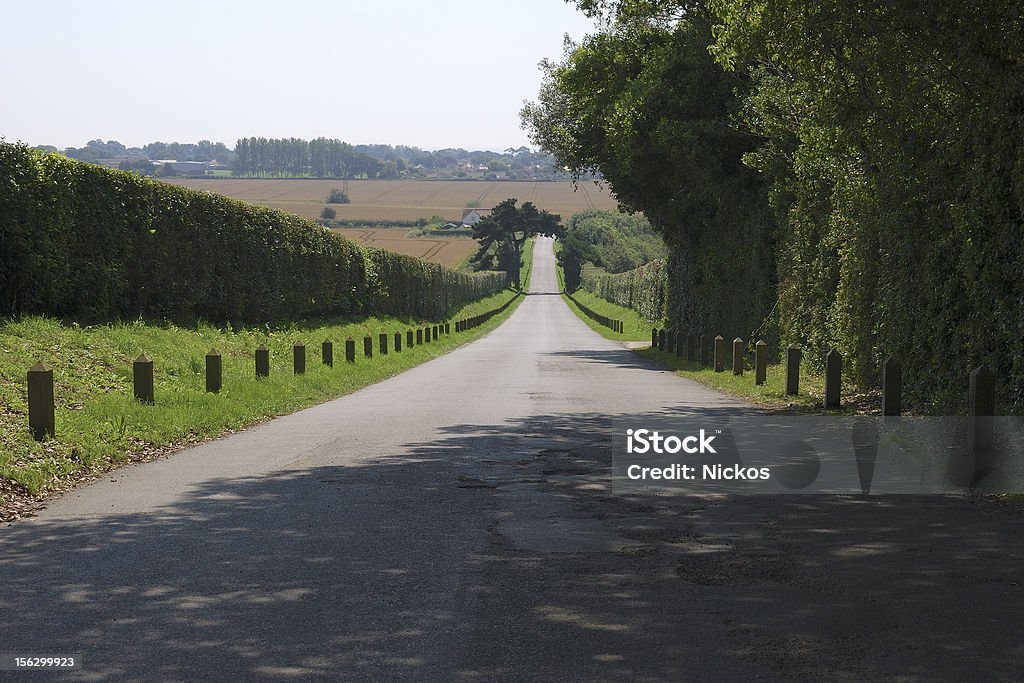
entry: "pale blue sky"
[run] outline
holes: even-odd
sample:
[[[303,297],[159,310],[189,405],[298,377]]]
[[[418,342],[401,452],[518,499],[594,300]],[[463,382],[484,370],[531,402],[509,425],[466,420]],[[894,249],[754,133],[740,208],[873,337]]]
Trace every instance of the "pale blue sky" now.
[[[577,39],[592,29],[591,22],[562,0],[480,0],[276,1],[175,0],[161,3],[108,1],[0,0],[0,24],[5,30],[0,46],[0,135],[9,141],[79,147],[92,138],[115,139],[131,147],[156,140],[187,142],[208,139],[233,145],[239,137],[335,137],[355,143],[407,144],[426,148],[501,149],[529,144],[517,118],[523,99],[536,99],[541,76],[536,64],[543,58],[560,58],[564,33]]]

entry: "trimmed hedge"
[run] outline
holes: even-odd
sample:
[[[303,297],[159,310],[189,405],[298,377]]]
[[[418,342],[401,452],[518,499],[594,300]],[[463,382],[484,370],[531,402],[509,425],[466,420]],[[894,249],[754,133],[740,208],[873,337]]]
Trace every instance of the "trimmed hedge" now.
[[[362,247],[298,216],[69,159],[59,154],[42,154],[23,145],[0,144],[0,315],[47,314],[87,321],[105,321],[137,316],[158,317],[176,321],[201,319],[216,323],[257,323],[324,316],[381,313],[441,318],[454,306],[498,292],[508,284],[505,273],[465,274],[411,257]]]
[[[663,320],[666,315],[666,298],[667,282],[666,261],[659,259],[634,269],[622,273],[612,274],[588,264],[582,269],[581,286],[588,291],[610,302],[633,309],[646,319],[655,322]]]

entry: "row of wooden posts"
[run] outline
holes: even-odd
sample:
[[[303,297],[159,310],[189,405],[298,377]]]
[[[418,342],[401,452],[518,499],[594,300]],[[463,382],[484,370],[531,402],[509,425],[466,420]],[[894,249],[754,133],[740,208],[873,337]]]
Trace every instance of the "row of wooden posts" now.
[[[726,367],[726,341],[721,335],[715,336],[690,334],[685,337],[672,330],[652,328],[652,347],[699,363],[705,367],[713,367],[715,372],[723,372]],[[968,414],[970,418],[995,416],[996,400],[995,374],[985,366],[978,366],[969,375]],[[902,363],[896,356],[891,355],[883,362],[881,382],[882,392],[881,412],[883,416],[899,416],[902,412]],[[842,356],[835,348],[825,355],[825,381],[823,405],[825,409],[841,408]],[[800,370],[802,350],[799,346],[791,345],[786,348],[785,395],[799,394]],[[969,439],[972,450],[986,450],[991,447],[992,438],[991,427],[979,427],[982,423],[972,419],[969,423]],[[767,343],[760,339],[754,346],[754,363],[755,385],[762,385],[766,383]],[[734,375],[743,376],[746,362],[746,342],[737,336],[732,343],[731,368]]]
[[[40,361],[27,371],[29,427],[34,438],[38,441],[55,434],[55,394],[52,368]],[[133,396],[142,403],[151,404],[155,402],[153,361],[144,352],[133,362]],[[450,335],[452,323],[447,323],[406,330],[404,339],[405,347],[410,348],[437,340],[441,334]],[[218,393],[223,386],[222,355],[215,347],[206,356],[206,392]],[[456,332],[466,331],[482,324],[507,308],[518,297],[514,297],[500,307],[454,322]],[[270,373],[270,351],[262,343],[254,352],[256,379],[268,377]],[[306,369],[306,347],[301,341],[293,344],[293,374],[304,374]],[[334,348],[331,339],[322,341],[322,364],[332,367],[334,363]],[[351,363],[356,362],[356,341],[349,337],[345,342],[345,360]],[[389,353],[389,334],[380,332],[376,349],[381,356]],[[374,352],[372,336],[364,336],[363,341],[363,357],[372,357]],[[403,334],[395,331],[391,348],[397,353],[403,350]]]
[[[566,293],[569,299],[573,301],[579,309],[585,313],[590,318],[600,324],[618,333],[623,333],[624,329],[624,324],[622,320],[614,319],[596,312],[591,309],[577,300],[570,294]]]

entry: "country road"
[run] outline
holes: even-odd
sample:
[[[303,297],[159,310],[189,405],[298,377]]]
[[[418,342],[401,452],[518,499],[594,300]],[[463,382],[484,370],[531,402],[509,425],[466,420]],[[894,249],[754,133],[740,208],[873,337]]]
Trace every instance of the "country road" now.
[[[154,462],[125,468],[53,502],[36,518],[0,527],[0,653],[77,653],[84,668],[62,675],[83,680],[617,680],[630,681],[749,680],[1020,680],[1024,666],[1024,520],[1018,509],[960,497],[751,496],[685,495],[640,498],[614,494],[609,488],[610,422],[614,416],[717,415],[752,411],[744,405],[661,370],[587,328],[558,297],[551,240],[537,240],[530,294],[506,323],[479,341],[359,392]]]

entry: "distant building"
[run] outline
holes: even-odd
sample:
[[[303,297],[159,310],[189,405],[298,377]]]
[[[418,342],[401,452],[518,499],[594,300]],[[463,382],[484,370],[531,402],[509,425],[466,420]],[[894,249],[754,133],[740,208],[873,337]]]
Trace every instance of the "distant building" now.
[[[462,226],[468,227],[477,224],[482,220],[481,209],[471,208],[463,209]]]
[[[179,174],[188,175],[202,175],[211,167],[211,162],[188,161],[166,160],[154,160],[153,164],[163,168],[169,167]]]

